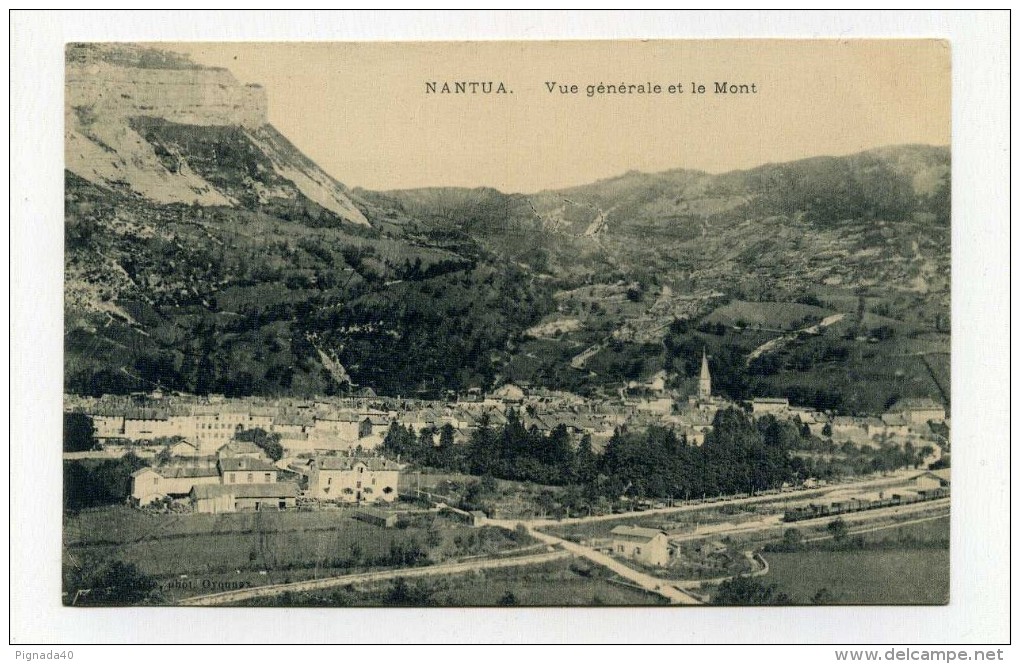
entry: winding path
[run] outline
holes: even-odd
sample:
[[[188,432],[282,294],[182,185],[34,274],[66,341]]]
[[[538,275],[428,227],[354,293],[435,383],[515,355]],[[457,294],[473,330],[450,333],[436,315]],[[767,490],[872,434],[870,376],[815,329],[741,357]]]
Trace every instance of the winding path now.
[[[774,351],[793,340],[801,333],[814,334],[819,334],[821,330],[842,320],[846,315],[842,313],[828,316],[818,323],[801,329],[786,333],[761,345],[753,350],[746,358],[746,362],[748,365],[756,358],[766,353]]]

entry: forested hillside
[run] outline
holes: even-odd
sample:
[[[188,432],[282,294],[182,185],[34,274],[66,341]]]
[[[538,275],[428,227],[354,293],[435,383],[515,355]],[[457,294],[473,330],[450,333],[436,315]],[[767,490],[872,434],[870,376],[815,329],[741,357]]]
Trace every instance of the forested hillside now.
[[[266,121],[258,87],[239,86],[225,70],[205,70],[180,59],[155,57],[149,49],[69,48],[69,78],[65,212],[65,389],[94,395],[163,389],[236,396],[338,394],[369,387],[381,394],[436,397],[473,387],[488,389],[508,381],[604,394],[665,369],[672,388],[690,390],[701,348],[709,349],[719,393],[735,398],[786,393],[796,401],[851,412],[875,410],[899,396],[933,396],[948,401],[949,263],[949,152],[940,146],[897,146],[844,157],[822,157],[717,175],[696,171],[630,174],[566,190],[514,195],[486,188],[373,192],[349,189],[314,165]],[[159,85],[201,89],[212,81],[219,96],[181,93],[173,107],[158,107]],[[99,80],[144,92],[139,98],[100,94]]]

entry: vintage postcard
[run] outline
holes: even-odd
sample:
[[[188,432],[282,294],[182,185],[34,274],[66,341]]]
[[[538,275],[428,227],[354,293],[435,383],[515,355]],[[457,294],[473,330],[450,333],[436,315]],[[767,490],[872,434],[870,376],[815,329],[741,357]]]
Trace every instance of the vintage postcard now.
[[[946,41],[918,39],[460,42],[68,43],[65,50],[65,188],[62,604],[72,606],[434,607],[946,604],[950,586],[950,48]]]

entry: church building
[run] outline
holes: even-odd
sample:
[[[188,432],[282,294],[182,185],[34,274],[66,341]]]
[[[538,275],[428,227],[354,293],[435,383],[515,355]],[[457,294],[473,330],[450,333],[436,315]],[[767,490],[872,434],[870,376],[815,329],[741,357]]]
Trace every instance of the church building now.
[[[711,398],[711,377],[706,353],[703,347],[703,352],[698,387],[698,398],[701,400],[706,400]]]

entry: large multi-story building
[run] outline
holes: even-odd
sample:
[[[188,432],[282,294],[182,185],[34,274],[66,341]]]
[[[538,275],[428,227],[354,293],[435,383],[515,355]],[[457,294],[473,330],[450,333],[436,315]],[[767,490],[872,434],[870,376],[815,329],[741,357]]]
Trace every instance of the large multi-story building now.
[[[138,505],[147,505],[164,498],[189,498],[196,512],[211,513],[294,508],[299,491],[297,484],[290,482],[278,482],[278,469],[263,459],[242,455],[223,455],[212,464],[176,465],[143,468],[132,474],[132,497]]]
[[[311,459],[306,463],[306,471],[308,479],[308,493],[310,497],[325,500],[337,500],[343,502],[391,502],[397,498],[400,465],[392,461],[379,457],[355,456],[325,456]]]
[[[945,407],[930,398],[908,398],[897,401],[882,418],[894,418],[898,416],[915,425],[921,425],[926,424],[930,421],[939,422],[944,422],[946,418]]]

